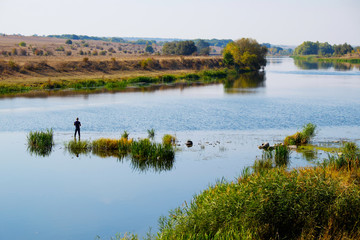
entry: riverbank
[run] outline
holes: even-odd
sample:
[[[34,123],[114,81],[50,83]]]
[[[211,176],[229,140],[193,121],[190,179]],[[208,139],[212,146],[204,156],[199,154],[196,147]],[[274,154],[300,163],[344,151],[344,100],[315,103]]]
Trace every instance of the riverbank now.
[[[317,55],[309,55],[291,56],[291,57],[296,60],[315,61],[327,62],[340,63],[341,63],[360,64],[360,55],[358,54],[353,54],[351,55],[339,57],[325,57]]]

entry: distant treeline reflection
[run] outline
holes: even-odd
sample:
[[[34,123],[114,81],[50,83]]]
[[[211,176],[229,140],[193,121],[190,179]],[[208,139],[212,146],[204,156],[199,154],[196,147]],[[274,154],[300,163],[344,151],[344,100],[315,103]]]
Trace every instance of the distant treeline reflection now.
[[[298,59],[294,59],[294,61],[295,65],[301,69],[308,70],[328,69],[333,68],[337,71],[348,71],[352,70],[355,66],[355,65],[348,63],[329,62],[319,61],[309,61]]]

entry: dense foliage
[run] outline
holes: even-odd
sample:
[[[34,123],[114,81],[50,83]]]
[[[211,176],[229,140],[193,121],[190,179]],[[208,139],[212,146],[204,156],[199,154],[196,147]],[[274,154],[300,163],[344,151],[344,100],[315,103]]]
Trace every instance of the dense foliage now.
[[[199,55],[209,55],[210,51],[210,44],[207,42],[203,40],[198,40],[197,42],[196,40],[196,45],[197,51]]]
[[[259,44],[256,40],[247,38],[243,38],[234,42],[228,43],[223,52],[224,62],[228,67],[236,67],[234,68],[241,71],[244,70],[258,70],[266,65],[266,60],[267,48]]]
[[[197,51],[197,49],[194,42],[192,41],[181,41],[179,42],[168,42],[164,44],[162,51],[163,54],[168,55],[191,55]]]
[[[344,55],[352,52],[353,50],[352,46],[346,43],[338,45],[333,45],[333,46],[326,42],[325,43],[306,41],[294,49],[294,55],[314,55],[329,56],[336,55],[334,56]]]

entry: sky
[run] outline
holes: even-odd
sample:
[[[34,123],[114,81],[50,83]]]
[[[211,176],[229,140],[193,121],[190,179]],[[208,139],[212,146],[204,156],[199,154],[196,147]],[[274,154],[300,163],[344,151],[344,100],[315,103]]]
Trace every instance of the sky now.
[[[305,41],[329,42],[331,44],[341,44],[346,42],[356,46],[360,46],[360,0],[220,0],[95,0],[0,0],[0,33],[30,35],[70,34],[111,37],[135,37],[197,39],[239,39],[244,37],[256,39],[260,43],[268,43],[282,45],[298,45]]]

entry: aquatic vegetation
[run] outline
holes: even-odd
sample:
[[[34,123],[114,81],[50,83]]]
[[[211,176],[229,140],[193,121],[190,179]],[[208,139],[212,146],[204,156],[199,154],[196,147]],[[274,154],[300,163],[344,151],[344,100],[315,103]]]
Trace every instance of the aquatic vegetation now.
[[[314,137],[316,133],[315,134],[316,125],[312,124],[313,123],[309,123],[304,126],[303,125],[303,130],[285,138],[284,143],[286,145],[297,145],[297,146],[308,143],[312,137]]]
[[[168,134],[164,135],[162,139],[162,143],[165,145],[175,145],[176,141],[176,137],[172,135]]]
[[[81,154],[85,154],[91,151],[92,146],[90,141],[82,140],[83,141],[78,140],[74,139],[76,140],[69,141],[65,146],[68,150],[71,153],[77,155]]]
[[[287,166],[289,163],[289,158],[290,152],[287,146],[286,145],[278,144],[280,145],[275,145],[274,149],[275,153],[274,157],[275,165],[278,166]]]
[[[28,146],[28,150],[32,153],[34,153],[41,156],[47,156],[51,153],[53,145],[54,145],[53,138],[53,131],[52,129],[48,129],[45,131],[40,131],[30,132],[27,137]]]
[[[280,144],[267,149],[263,151],[261,159],[256,159],[252,168],[254,172],[258,173],[271,169],[275,167],[284,167],[288,166],[289,162],[289,158],[290,152],[287,146]]]
[[[125,130],[121,136],[121,138],[123,138],[128,139],[129,133]]]
[[[355,181],[348,181],[353,173],[347,171],[336,172],[338,177],[334,177],[329,169],[308,167],[289,171],[283,168],[275,168],[259,173],[248,174],[233,182],[220,182],[195,196],[189,204],[185,202],[182,206],[171,211],[168,216],[160,218],[160,226],[159,239],[330,239],[329,235],[338,239],[345,237],[356,240],[360,235],[360,225],[358,213],[360,209],[360,187]],[[360,173],[357,169],[358,177]]]
[[[153,140],[155,136],[155,130],[153,129],[149,129],[151,130],[147,130],[148,134],[148,138]]]
[[[119,141],[118,143],[119,153],[124,156],[125,155],[129,154],[131,150],[131,146],[133,141],[134,140],[122,137]]]
[[[97,155],[101,157],[108,157],[113,156],[117,157],[119,154],[119,146],[120,140],[116,139],[100,138],[101,139],[94,140],[92,143],[92,150],[93,154]]]
[[[360,149],[355,143],[351,142],[346,142],[343,147],[338,150],[340,151],[334,154],[330,154],[328,155],[328,159],[324,161],[321,165],[334,167],[336,169],[340,169],[344,168],[350,170],[354,169],[358,169],[360,166]]]
[[[134,141],[131,146],[131,155],[133,159],[144,160],[157,160],[161,161],[163,160],[174,159],[174,151],[171,145],[163,144],[152,143],[149,139],[141,139],[138,141]]]

